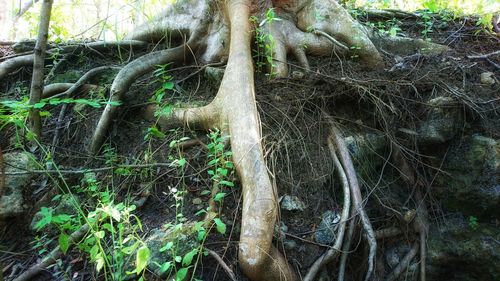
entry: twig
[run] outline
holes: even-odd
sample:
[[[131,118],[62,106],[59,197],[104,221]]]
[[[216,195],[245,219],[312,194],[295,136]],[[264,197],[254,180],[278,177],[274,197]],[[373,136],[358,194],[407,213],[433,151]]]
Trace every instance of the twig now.
[[[140,168],[163,167],[167,167],[172,168],[172,163],[159,163],[145,164],[125,165],[121,165],[106,167],[97,168],[89,169],[65,170],[28,170],[20,172],[8,172],[6,173],[2,172],[3,175],[13,175],[34,174],[47,174],[45,173],[54,174],[59,174],[57,173],[66,174],[81,174],[91,172],[99,172],[112,170],[118,168]]]
[[[498,50],[487,54],[479,55],[473,55],[467,56],[467,58],[472,59],[485,59],[491,56],[498,55],[500,55],[500,50]]]
[[[410,250],[401,261],[386,278],[386,281],[393,281],[397,279],[406,269],[409,265],[411,261],[416,255],[418,251],[418,243],[414,243],[412,248]]]
[[[26,271],[12,281],[27,281],[31,279],[49,266],[55,263],[63,254],[58,245],[50,254],[39,263],[32,266]],[[89,230],[89,226],[86,224],[78,230],[72,233],[69,238],[69,245],[73,244],[82,238]]]
[[[328,34],[320,30],[314,30],[313,33],[314,34],[326,37],[329,40],[335,45],[346,51],[350,50],[349,49],[349,48],[334,38]]]
[[[205,251],[206,249],[210,255],[219,263],[226,272],[231,280],[236,281],[237,281],[237,279],[235,273],[231,269],[216,252],[205,247]]]

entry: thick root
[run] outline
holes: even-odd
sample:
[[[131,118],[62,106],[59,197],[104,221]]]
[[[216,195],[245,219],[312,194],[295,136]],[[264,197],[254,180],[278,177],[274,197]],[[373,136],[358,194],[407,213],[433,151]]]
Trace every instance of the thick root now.
[[[110,92],[110,102],[116,103],[121,101],[124,94],[138,77],[153,70],[158,65],[180,61],[185,57],[187,52],[189,57],[189,51],[186,47],[195,48],[195,46],[189,44],[193,42],[189,42],[184,45],[170,49],[150,53],[139,58],[125,66],[118,74],[114,80]],[[106,136],[107,131],[118,107],[118,106],[110,103],[105,108],[100,118],[91,140],[89,151],[93,154],[97,154]]]

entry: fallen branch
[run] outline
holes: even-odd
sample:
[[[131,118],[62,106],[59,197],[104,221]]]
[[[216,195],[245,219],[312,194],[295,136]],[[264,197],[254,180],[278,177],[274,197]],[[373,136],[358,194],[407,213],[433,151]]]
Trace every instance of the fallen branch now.
[[[491,56],[500,55],[500,50],[498,50],[487,54],[479,55],[471,55],[467,56],[467,58],[472,59],[485,59],[491,57]]]
[[[30,280],[48,267],[56,262],[63,254],[58,245],[49,255],[40,262],[32,266],[26,271],[12,281],[28,281]],[[86,224],[78,230],[72,233],[69,238],[69,243],[70,245],[75,243],[83,238],[85,234],[89,231],[89,226]]]

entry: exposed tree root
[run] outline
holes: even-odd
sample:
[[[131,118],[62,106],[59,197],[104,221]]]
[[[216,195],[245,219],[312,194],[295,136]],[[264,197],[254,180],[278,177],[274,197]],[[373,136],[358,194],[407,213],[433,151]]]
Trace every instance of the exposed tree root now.
[[[346,172],[352,194],[355,214],[359,214],[366,237],[369,246],[368,267],[365,281],[370,279],[374,269],[374,264],[376,257],[377,241],[371,223],[364,209],[362,197],[354,167],[346,145],[340,133],[333,124],[331,124],[334,137],[335,143],[340,155],[340,160]]]
[[[147,47],[148,43],[142,41],[132,40],[124,40],[126,41],[110,42],[101,42],[101,41],[75,45],[68,45],[63,47],[57,51],[60,54],[65,54],[72,53],[85,50],[88,51],[96,52],[100,55],[103,55],[98,51],[111,50],[115,48],[132,49],[143,49]],[[5,76],[10,74],[20,68],[24,66],[32,66],[34,59],[34,54],[25,54],[27,55],[18,56],[8,59],[0,63],[0,80],[2,80]],[[52,54],[54,50],[52,49],[46,51],[47,54]]]
[[[195,48],[194,39],[190,40],[184,45],[170,49],[155,52],[147,54],[126,65],[118,74],[114,80],[110,90],[110,102],[120,102],[124,94],[138,77],[153,70],[158,65],[179,61],[183,59],[187,50],[188,47],[192,49]],[[107,130],[117,109],[117,105],[108,104],[105,108],[96,127],[90,144],[89,151],[95,154],[98,152],[106,136]]]
[[[49,255],[40,262],[32,266],[26,271],[22,274],[15,278],[13,281],[28,281],[33,279],[37,275],[47,268],[55,263],[59,259],[60,259],[63,254],[58,245],[54,250],[51,251]],[[85,234],[89,231],[89,225],[84,225],[78,230],[72,233],[69,238],[69,243],[70,245],[75,243],[83,238]]]
[[[18,57],[12,58],[1,63],[0,64],[0,80],[4,80],[2,79],[7,75],[24,66],[32,66],[33,64],[34,55],[30,54],[32,55],[26,55]]]
[[[205,248],[205,250],[207,250],[210,256],[212,256],[221,266],[225,271],[231,280],[235,281],[239,280],[236,277],[236,276],[233,271],[224,261],[217,253],[212,250]]]
[[[351,208],[350,192],[350,188],[348,180],[343,168],[337,156],[333,142],[333,136],[329,136],[327,140],[330,153],[334,161],[335,168],[337,171],[342,183],[344,196],[343,203],[344,204],[338,230],[334,244],[328,251],[315,261],[308,271],[306,275],[303,280],[306,281],[313,281],[316,275],[323,266],[329,263],[335,259],[339,254],[342,248],[343,243],[344,239],[344,234],[346,227],[347,220],[349,219],[349,211]]]
[[[78,81],[71,85],[71,87],[64,91],[58,94],[57,95],[57,96],[61,96],[72,97],[79,90],[91,79],[98,74],[108,70],[117,70],[121,69],[119,67],[109,66],[100,66],[102,67],[97,67],[90,70],[83,75]],[[45,93],[45,88],[44,91]]]
[[[299,280],[284,257],[271,243],[278,214],[277,191],[270,178],[263,151],[260,122],[255,99],[254,77],[251,45],[253,38],[250,16],[254,13],[263,20],[264,14],[261,4],[268,8],[274,7],[278,17],[274,20],[262,21],[258,31],[272,35],[272,61],[271,72],[278,77],[288,76],[287,55],[292,54],[303,68],[309,69],[308,55],[328,55],[332,53],[357,57],[369,67],[376,67],[382,64],[382,57],[375,46],[381,46],[389,51],[401,48],[415,52],[430,49],[436,53],[449,50],[444,46],[406,38],[389,39],[375,36],[353,19],[343,7],[335,1],[310,0],[288,1],[273,0],[264,4],[249,0],[229,0],[221,2],[201,1],[179,1],[154,20],[136,29],[122,42],[96,42],[62,47],[60,53],[65,54],[82,50],[90,51],[102,56],[99,51],[116,47],[145,48],[149,42],[161,42],[175,47],[146,54],[125,65],[117,74],[110,89],[110,102],[122,102],[124,95],[137,78],[155,69],[157,65],[182,62],[193,57],[197,63],[228,61],[218,94],[210,104],[196,108],[175,108],[170,115],[159,116],[158,123],[164,129],[186,126],[190,128],[206,130],[217,128],[230,137],[233,161],[241,181],[243,197],[241,228],[239,247],[239,259],[241,270],[251,281]],[[399,234],[398,230],[391,229],[375,233],[366,212],[356,174],[348,150],[340,133],[332,123],[332,132],[328,139],[328,145],[343,187],[344,201],[340,225],[334,245],[311,266],[304,280],[312,280],[323,266],[340,256],[338,280],[343,281],[345,277],[346,263],[359,217],[369,249],[366,281],[373,277],[377,246],[376,239]],[[76,84],[62,83],[49,85],[44,88],[43,97],[72,96],[77,92],[96,88],[87,81],[96,74],[113,67],[100,67],[87,72]],[[88,148],[92,154],[98,153],[107,136],[107,132],[119,107],[114,103],[109,103],[105,108],[97,124]],[[426,211],[423,202],[417,210],[417,219],[413,225],[420,235],[422,281],[425,280],[425,261]],[[28,54],[0,62],[0,79],[23,66],[32,65],[34,54]],[[105,167],[91,170],[44,171],[30,171],[26,173],[73,173],[78,174],[90,171],[106,171],[117,167]],[[413,249],[391,274],[397,277],[408,265],[415,254]],[[151,119],[155,116],[156,107],[148,106],[145,115]],[[226,266],[225,270],[233,280],[235,274]],[[37,272],[47,265],[43,263],[35,266]],[[60,252],[50,256],[51,262],[60,256]],[[169,166],[169,163],[158,163],[157,166]],[[420,195],[415,195],[418,201],[422,201]],[[224,268],[224,263],[214,255]],[[414,177],[408,181],[415,184]],[[56,128],[55,141],[59,132]],[[214,202],[210,202],[214,212]],[[60,119],[64,113],[62,109]]]
[[[388,281],[393,281],[397,279],[408,267],[412,260],[416,255],[418,251],[419,245],[418,243],[414,243],[411,249],[410,250],[401,261],[393,270],[387,277],[385,280]]]
[[[48,98],[56,96],[62,96],[61,92],[62,93],[66,93],[69,90],[74,87],[74,83],[54,83],[44,87],[44,89],[42,95],[43,98]],[[76,91],[76,94],[81,93],[85,93],[90,91],[99,89],[99,86],[95,85],[87,84],[83,85],[81,85],[77,91],[77,89],[70,91],[72,92]]]

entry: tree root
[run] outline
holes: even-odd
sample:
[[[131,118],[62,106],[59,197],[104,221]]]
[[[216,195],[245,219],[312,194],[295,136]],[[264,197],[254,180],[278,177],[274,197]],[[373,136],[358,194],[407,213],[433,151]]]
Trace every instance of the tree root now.
[[[90,70],[83,75],[78,81],[73,84],[69,88],[62,92],[49,97],[58,97],[62,96],[71,97],[82,87],[91,79],[96,75],[105,71],[110,70],[116,70],[120,69],[119,67],[109,66],[100,66],[102,67],[97,67]],[[44,98],[46,98],[45,91],[45,87],[44,90]]]
[[[26,55],[13,58],[0,63],[0,80],[3,80],[5,76],[24,66],[31,66],[33,65],[34,55],[30,54],[31,55]]]
[[[75,45],[68,45],[63,47],[57,51],[60,54],[65,54],[72,53],[85,50],[95,52],[102,56],[99,51],[107,50],[115,48],[136,49],[143,49],[147,47],[148,43],[142,41],[132,40],[123,40],[125,41],[111,42],[101,42],[101,41]],[[18,56],[10,58],[0,63],[0,80],[2,80],[5,76],[10,74],[16,70],[24,66],[32,66],[34,59],[34,54],[25,54],[27,55]],[[49,55],[53,53],[55,49],[51,49],[44,52]]]
[[[363,207],[363,202],[355,170],[346,145],[341,135],[332,122],[331,124],[331,128],[334,135],[334,141],[340,155],[340,160],[345,171],[350,185],[354,206],[354,210],[360,217],[366,236],[369,247],[368,268],[365,280],[369,280],[373,272],[376,255],[377,244],[374,232],[370,221]]]
[[[66,92],[74,86],[74,83],[54,83],[49,85],[45,86],[42,94],[42,98],[50,98],[56,96],[58,97],[63,95],[60,94]],[[85,84],[78,87],[79,89],[72,90],[72,92],[75,91],[77,92],[75,94],[81,93],[85,93],[90,91],[99,89],[99,86],[90,84]]]
[[[205,250],[207,250],[210,256],[212,256],[221,266],[225,271],[230,279],[233,281],[237,281],[236,275],[234,273],[231,269],[217,253],[212,250],[205,248]]]
[[[418,251],[419,245],[418,243],[414,243],[411,249],[410,250],[401,261],[393,270],[387,277],[385,280],[388,281],[393,281],[397,279],[407,268],[411,262],[412,260],[416,255]]]
[[[118,74],[114,80],[110,90],[110,102],[120,102],[124,94],[138,77],[153,70],[158,65],[179,61],[184,58],[185,52],[188,47],[192,49],[196,47],[192,39],[184,45],[170,49],[155,52],[147,54],[126,65]],[[106,136],[107,130],[117,109],[117,106],[112,104],[107,104],[99,120],[91,140],[89,151],[93,154],[97,154]]]
[[[26,271],[22,274],[15,278],[13,281],[28,281],[30,280],[48,267],[56,262],[63,254],[58,245],[54,250],[51,251],[49,255],[40,262],[32,266]],[[71,234],[69,238],[69,245],[77,243],[77,241],[81,240],[84,236],[89,230],[89,226],[86,224],[76,231]]]
[[[343,188],[343,192],[344,196],[343,203],[344,204],[341,217],[340,222],[335,242],[331,249],[330,249],[313,263],[303,280],[306,281],[313,281],[316,275],[323,266],[329,263],[335,259],[341,251],[344,239],[344,234],[346,227],[347,220],[349,219],[349,211],[351,207],[350,192],[350,188],[348,180],[344,170],[336,154],[334,145],[333,144],[333,136],[329,136],[327,140],[330,153],[334,161],[335,167],[341,180]]]

